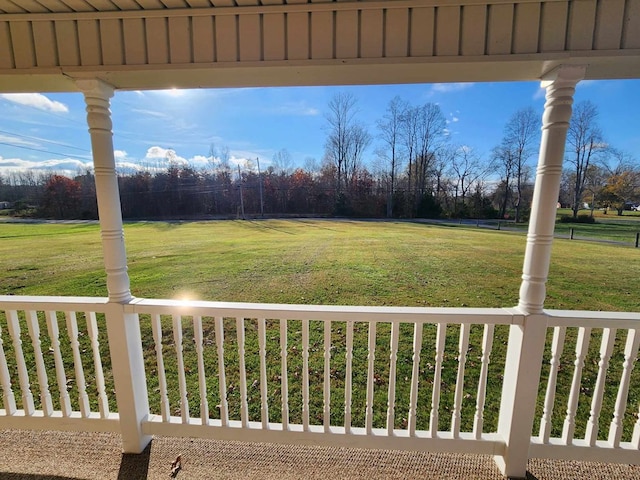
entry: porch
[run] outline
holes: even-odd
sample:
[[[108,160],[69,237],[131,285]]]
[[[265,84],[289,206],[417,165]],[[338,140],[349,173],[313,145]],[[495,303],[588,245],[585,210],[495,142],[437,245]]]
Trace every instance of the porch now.
[[[250,5],[246,1],[76,2],[39,1],[22,8],[18,2],[0,2],[0,91],[82,91],[92,143],[108,298],[0,296],[0,384],[2,388],[1,429],[81,432],[76,434],[44,434],[14,448],[37,448],[38,437],[60,445],[121,439],[125,453],[143,452],[153,436],[201,438],[202,442],[265,442],[296,447],[265,447],[286,456],[311,444],[333,458],[342,447],[371,448],[395,453],[345,454],[345,464],[362,457],[358,471],[339,463],[335,474],[363,471],[367,463],[380,472],[381,457],[420,462],[416,475],[432,470],[443,454],[484,455],[482,462],[496,461],[499,474],[512,477],[536,476],[536,465],[583,467],[530,459],[588,460],[622,464],[640,464],[640,424],[637,399],[630,397],[630,386],[638,381],[633,369],[640,342],[640,313],[549,311],[544,306],[565,141],[576,85],[583,79],[640,78],[640,0],[550,0],[317,2]],[[538,166],[518,307],[501,309],[390,308],[188,302],[132,298],[130,289],[113,148],[110,99],[118,89],[397,82],[447,82],[462,81],[540,80],[547,91]],[[224,444],[250,467],[251,445]],[[60,467],[70,475],[98,455],[70,456],[78,462]],[[306,454],[288,460],[296,478],[304,476]],[[202,464],[209,479],[217,467],[239,468],[216,456],[216,464]],[[570,389],[558,392],[558,374],[570,371]],[[312,472],[327,477],[323,452]],[[593,468],[612,469],[633,476],[638,468],[604,466]],[[464,469],[495,475],[472,461]],[[41,468],[32,454],[28,468]],[[167,372],[169,358],[176,369]]]
[[[6,459],[0,468],[0,476],[8,480],[60,480],[73,479],[100,480],[107,478],[133,480],[150,480],[170,478],[171,464],[178,454],[182,454],[183,466],[175,478],[204,479],[282,479],[286,480],[301,479],[322,480],[328,478],[371,479],[395,479],[418,478],[429,480],[498,480],[503,478],[490,456],[483,455],[393,451],[295,445],[279,445],[163,437],[155,438],[142,454],[121,454],[120,436],[116,434],[80,432],[36,432],[16,430],[0,431],[0,446]],[[531,459],[529,463],[526,479],[531,480],[573,480],[577,478],[635,480],[640,474],[640,467],[626,465],[558,460]]]

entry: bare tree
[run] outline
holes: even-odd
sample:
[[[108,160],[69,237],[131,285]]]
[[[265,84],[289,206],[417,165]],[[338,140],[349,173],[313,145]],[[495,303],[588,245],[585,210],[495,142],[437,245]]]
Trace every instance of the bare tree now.
[[[453,154],[448,155],[451,161],[450,168],[450,172],[452,176],[454,192],[454,214],[460,213],[458,210],[459,203],[463,213],[466,206],[465,201],[471,189],[484,174],[479,157],[471,147],[465,146],[452,148]]]
[[[339,196],[349,188],[350,181],[354,179],[357,171],[361,165],[364,152],[371,142],[371,137],[364,127],[356,122],[355,115],[357,113],[355,96],[347,93],[337,93],[328,104],[329,112],[326,117],[328,122],[328,135],[325,145],[325,158],[335,166],[337,178],[336,192]]]
[[[354,96],[350,94],[341,92],[335,95],[330,101],[328,105],[329,109],[327,116],[329,134],[325,146],[325,152],[327,159],[336,167],[337,179],[336,190],[338,194],[342,193],[346,185],[345,171],[349,153],[350,133],[351,128],[354,122],[356,100]]]
[[[572,166],[573,179],[572,192],[572,205],[573,217],[577,218],[588,179],[587,173],[590,166],[600,154],[606,150],[601,131],[597,123],[598,109],[591,101],[582,101],[575,106],[567,135],[567,160]]]
[[[293,161],[291,155],[287,149],[283,148],[274,154],[272,162],[273,167],[275,172],[280,175],[289,175],[293,170]]]
[[[500,182],[496,191],[495,198],[499,205],[499,217],[504,218],[511,194],[513,173],[514,169],[513,156],[511,151],[503,145],[499,145],[493,149],[492,154],[491,168],[500,173]]]
[[[530,106],[515,112],[506,125],[502,142],[498,150],[494,152],[494,156],[503,166],[503,172],[510,174],[510,179],[515,182],[515,221],[519,222],[521,217],[523,198],[523,186],[529,174],[529,160],[536,151],[539,142],[540,118]],[[509,177],[505,183],[509,184]]]
[[[412,179],[413,179],[414,162],[415,154],[417,148],[418,128],[418,111],[414,108],[407,108],[403,113],[401,119],[401,129],[400,134],[402,142],[404,146],[407,157],[407,183],[406,206],[406,210],[409,215],[413,212],[414,200],[414,195]]]
[[[401,132],[403,116],[408,108],[406,102],[396,95],[389,103],[385,114],[382,119],[378,120],[377,125],[383,145],[379,150],[379,156],[387,161],[388,169],[388,175],[389,179],[387,193],[387,217],[393,216],[393,197],[395,192],[396,180],[400,159]]]
[[[423,196],[427,191],[428,180],[435,160],[446,139],[445,134],[446,120],[439,106],[433,103],[428,103],[417,108],[418,130],[415,167],[416,173],[416,185],[419,195]]]
[[[408,161],[407,171],[408,193],[408,212],[415,212],[417,202],[428,192],[428,179],[431,175],[437,156],[446,139],[445,134],[446,120],[438,104],[428,103],[421,106],[406,109],[402,115],[402,121],[400,135]]]

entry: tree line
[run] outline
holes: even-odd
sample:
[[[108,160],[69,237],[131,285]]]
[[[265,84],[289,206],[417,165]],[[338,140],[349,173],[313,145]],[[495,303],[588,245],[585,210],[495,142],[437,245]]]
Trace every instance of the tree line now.
[[[439,105],[432,103],[414,105],[399,97],[392,99],[372,130],[358,118],[357,99],[351,94],[339,93],[330,100],[325,116],[327,129],[324,157],[321,162],[307,161],[305,167],[293,168],[293,159],[285,148],[277,152],[267,168],[261,169],[258,159],[232,165],[228,148],[210,149],[207,167],[199,168],[177,161],[175,155],[168,155],[163,164],[131,172],[120,172],[118,177],[123,218],[159,218],[234,217],[262,215],[335,215],[363,217],[414,218],[511,218],[517,222],[527,220],[532,200],[534,164],[540,141],[540,116],[530,106],[515,111],[504,127],[502,139],[488,154],[481,155],[472,146],[451,142],[446,119]],[[573,210],[573,218],[586,203],[591,208],[613,208],[619,213],[640,200],[640,170],[632,156],[608,144],[598,124],[598,109],[592,102],[576,103],[568,134],[559,202]],[[15,213],[54,218],[98,218],[92,170],[86,169],[72,178],[56,174],[38,174],[28,171],[0,175],[0,201],[10,201]]]

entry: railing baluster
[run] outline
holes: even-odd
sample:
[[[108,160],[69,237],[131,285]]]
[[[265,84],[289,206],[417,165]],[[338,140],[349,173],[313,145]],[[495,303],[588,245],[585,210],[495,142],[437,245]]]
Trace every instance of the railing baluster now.
[[[225,369],[224,354],[224,325],[222,317],[215,317],[215,331],[217,351],[218,360],[219,382],[220,408],[220,417],[222,426],[228,426],[228,410],[227,393]]]
[[[441,386],[441,375],[445,344],[446,334],[446,323],[439,323],[437,327],[436,342],[436,349],[433,386],[430,417],[429,434],[431,437],[435,437],[438,431],[440,394]]]
[[[305,432],[309,430],[309,319],[302,320],[302,358],[303,362],[302,373],[302,413],[303,429]]]
[[[482,345],[481,368],[479,379],[473,430],[474,438],[479,440],[483,434],[484,412],[488,372],[488,368],[492,349],[495,324],[485,324],[484,329]]]
[[[614,411],[613,419],[610,425],[610,429],[608,438],[608,442],[615,448],[619,447],[623,426],[623,420],[626,409],[628,395],[631,375],[638,352],[638,348],[640,343],[640,330],[636,329],[630,329],[627,338],[625,346],[623,368],[620,385],[617,395]]]
[[[2,330],[0,324],[0,382],[2,386],[3,394],[3,404],[7,415],[13,415],[17,410],[15,401],[15,397],[12,388],[6,357],[4,351],[2,336]]]
[[[198,371],[200,398],[200,410],[202,425],[209,425],[209,408],[207,398],[206,376],[204,362],[204,344],[202,322],[202,316],[193,316],[194,338],[197,355]]]
[[[48,379],[42,351],[42,346],[40,336],[40,328],[36,311],[31,310],[27,312],[27,326],[34,350],[34,355],[36,364],[37,376],[40,389],[40,397],[42,408],[44,415],[48,417],[52,415],[53,411],[52,400],[49,388]]]
[[[18,372],[19,381],[21,390],[24,411],[27,416],[33,415],[35,409],[32,392],[31,393],[29,378],[22,348],[21,332],[17,313],[14,309],[7,312],[8,328],[10,335],[12,339]]]
[[[635,423],[632,438],[631,444],[636,450],[640,450],[640,407],[639,405],[639,410],[637,414],[636,413],[637,419]]]
[[[395,418],[395,406],[396,374],[398,344],[399,332],[399,322],[394,322],[391,329],[390,350],[390,358],[389,379],[388,392],[387,415],[387,434],[391,436],[393,434]]]
[[[422,346],[423,324],[417,321],[414,326],[413,352],[412,363],[412,372],[410,398],[410,403],[408,415],[408,428],[410,436],[415,436],[417,413],[417,405],[419,381],[420,372],[419,368],[420,360],[420,354]]]
[[[62,360],[57,317],[57,313],[54,311],[46,311],[45,314],[48,332],[51,342],[51,347],[53,351],[56,375],[60,397],[59,399],[61,407],[62,415],[65,417],[69,417],[72,411],[67,386],[66,371]]]
[[[65,312],[67,331],[73,353],[76,381],[80,407],[82,417],[87,418],[90,412],[88,396],[86,392],[86,384],[80,351],[80,347],[78,339],[78,331],[76,313],[72,311]]]
[[[540,425],[539,437],[543,443],[548,443],[552,426],[552,416],[555,399],[557,378],[561,357],[564,349],[564,345],[566,334],[566,327],[555,327],[553,337],[551,348],[550,368],[549,375],[545,397],[544,407]]]
[[[170,412],[170,407],[168,397],[166,374],[164,365],[162,339],[162,335],[161,318],[159,314],[153,314],[151,320],[152,334],[154,339],[158,377],[159,383],[161,410],[161,415],[164,422],[169,422]]]
[[[324,407],[323,419],[324,431],[328,433],[330,430],[330,359],[331,337],[331,321],[324,321],[324,386],[323,397]]]
[[[183,343],[182,320],[182,316],[173,314],[172,317],[174,341],[177,360],[177,370],[179,383],[180,399],[180,410],[182,422],[184,424],[188,423],[189,417],[190,417],[187,392],[183,353]]]
[[[584,365],[584,360],[588,350],[590,339],[591,328],[587,327],[580,327],[578,331],[578,335],[576,343],[576,358],[574,363],[575,367],[567,407],[567,414],[563,425],[562,440],[564,444],[569,444],[573,443],[575,427],[575,419],[579,397],[582,374],[582,370]]]
[[[288,430],[289,426],[288,386],[287,350],[287,319],[280,319],[280,337],[281,359],[281,400],[282,426],[283,430]]]
[[[261,317],[258,321],[259,351],[260,361],[260,384],[261,406],[261,414],[262,428],[266,430],[268,427],[269,418],[268,411],[268,392],[266,368],[266,320]]]
[[[109,414],[108,398],[107,398],[103,371],[103,367],[99,347],[97,321],[95,312],[86,312],[85,317],[87,321],[87,328],[92,348],[96,382],[96,386],[98,394],[98,400],[99,410],[101,418],[107,418]]]
[[[470,324],[462,323],[460,330],[460,335],[458,353],[458,370],[455,391],[454,402],[454,406],[452,414],[452,423],[451,430],[454,438],[458,438],[460,433],[461,413],[462,400],[464,391],[464,375],[468,348],[470,329]]]
[[[346,362],[345,383],[345,416],[344,418],[345,430],[346,434],[351,432],[351,414],[352,392],[352,376],[353,346],[354,326],[353,321],[347,321],[346,326],[346,349],[345,358]]]
[[[610,359],[612,354],[616,335],[616,329],[604,328],[602,338],[600,349],[600,359],[598,365],[598,373],[593,395],[589,419],[587,425],[585,439],[590,446],[595,446],[597,440],[599,428],[599,418],[602,406],[606,377]]]
[[[367,359],[368,363],[367,380],[366,407],[366,417],[365,419],[367,436],[372,433],[373,412],[374,392],[375,358],[376,336],[376,322],[369,322],[368,343],[368,354]]]
[[[249,422],[248,415],[247,390],[246,370],[245,361],[245,332],[244,317],[237,317],[236,320],[237,340],[238,346],[239,366],[240,386],[240,396],[241,418],[242,426],[246,428]]]

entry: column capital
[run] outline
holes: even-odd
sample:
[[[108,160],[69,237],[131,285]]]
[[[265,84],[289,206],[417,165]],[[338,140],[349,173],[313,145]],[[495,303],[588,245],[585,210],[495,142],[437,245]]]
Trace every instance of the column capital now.
[[[77,79],[75,82],[78,88],[85,96],[94,97],[98,97],[107,100],[113,96],[115,89],[113,86],[97,78],[91,79]]]
[[[562,83],[568,86],[575,86],[580,81],[584,79],[586,72],[587,65],[568,65],[560,65],[546,73],[541,78],[541,87],[546,88],[556,83]]]

